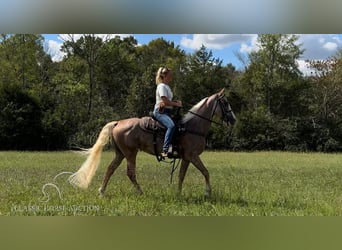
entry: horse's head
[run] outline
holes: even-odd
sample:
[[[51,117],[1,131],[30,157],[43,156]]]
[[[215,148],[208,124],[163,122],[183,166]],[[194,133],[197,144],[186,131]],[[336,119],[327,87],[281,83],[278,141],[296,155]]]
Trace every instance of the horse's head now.
[[[216,104],[215,111],[217,115],[221,117],[222,121],[226,122],[227,124],[234,125],[236,118],[234,113],[225,95],[225,89],[222,89],[221,91],[216,94]],[[221,108],[216,108],[219,106]]]
[[[234,113],[224,93],[224,88],[221,91],[209,97],[203,99],[189,110],[189,111],[185,116],[181,122],[186,123],[191,120],[195,117],[198,117],[209,122],[218,123],[212,120],[213,116],[215,115],[220,117],[222,121],[226,122],[227,124],[234,125],[236,118]]]

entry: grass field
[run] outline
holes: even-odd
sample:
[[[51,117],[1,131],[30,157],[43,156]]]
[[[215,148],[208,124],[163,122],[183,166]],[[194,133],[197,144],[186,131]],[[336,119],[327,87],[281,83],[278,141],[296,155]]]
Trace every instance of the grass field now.
[[[182,194],[177,196],[177,183],[178,171],[176,171],[173,183],[170,185],[170,165],[158,163],[153,156],[142,153],[138,155],[137,178],[145,194],[141,196],[137,195],[134,188],[126,176],[125,161],[119,168],[112,177],[108,186],[106,196],[102,198],[98,196],[97,190],[101,184],[104,173],[113,156],[113,152],[105,152],[102,157],[101,165],[90,186],[87,190],[76,189],[67,182],[68,175],[59,176],[55,182],[53,178],[59,173],[65,171],[75,172],[86,158],[74,152],[0,152],[0,215],[75,215],[152,216],[225,216],[268,216],[289,215],[293,216],[312,215],[342,215],[342,154],[266,152],[241,153],[231,152],[203,152],[202,159],[210,173],[213,192],[210,199],[204,199],[204,179],[200,172],[191,165],[185,179]],[[61,191],[61,198],[53,187],[46,185],[45,190],[51,197],[44,196],[42,189],[45,183],[55,183]]]

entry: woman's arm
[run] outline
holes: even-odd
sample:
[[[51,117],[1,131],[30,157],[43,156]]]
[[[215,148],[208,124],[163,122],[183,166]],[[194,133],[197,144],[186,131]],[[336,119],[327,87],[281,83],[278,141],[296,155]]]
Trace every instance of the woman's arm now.
[[[161,106],[169,106],[182,107],[182,102],[178,100],[174,101],[170,101],[167,97],[163,96],[161,97],[162,101],[163,102],[159,105]]]

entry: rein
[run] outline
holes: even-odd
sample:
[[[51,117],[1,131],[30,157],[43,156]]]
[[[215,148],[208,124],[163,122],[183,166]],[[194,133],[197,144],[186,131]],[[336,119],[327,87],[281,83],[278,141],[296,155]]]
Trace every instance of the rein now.
[[[228,108],[222,103],[221,98],[223,97],[220,97],[216,102],[214,108],[213,106],[212,112],[210,118],[208,118],[204,116],[190,110],[188,110],[189,113],[198,117],[211,123],[217,124],[218,125],[223,126],[224,116],[225,116],[229,113],[233,112],[231,108]],[[222,113],[221,119],[221,123],[214,121],[212,118],[214,115],[216,111],[218,105],[220,105],[220,106]],[[186,129],[186,132],[200,136],[205,137],[207,136],[204,134],[189,130],[190,129]]]
[[[215,121],[211,119],[213,117],[219,103],[223,112],[222,106],[220,102],[220,100],[219,98],[216,102],[215,107],[213,109],[211,116],[211,118],[208,118],[194,112],[190,110],[188,110],[188,112],[202,119],[210,122],[215,124],[223,126],[223,123],[220,123]],[[223,122],[223,118],[221,118],[222,120]]]
[[[188,112],[200,118],[205,120],[219,125],[223,125],[224,124],[215,121],[211,119],[205,117],[201,115],[189,110]]]

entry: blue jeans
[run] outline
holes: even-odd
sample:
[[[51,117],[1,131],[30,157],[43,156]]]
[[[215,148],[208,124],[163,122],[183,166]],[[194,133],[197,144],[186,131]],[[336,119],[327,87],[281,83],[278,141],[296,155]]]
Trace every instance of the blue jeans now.
[[[154,110],[153,113],[156,119],[164,125],[167,129],[164,140],[163,149],[164,152],[167,152],[175,130],[175,125],[173,121],[169,115],[169,112],[166,108],[165,111],[163,113],[159,113],[158,108]]]

